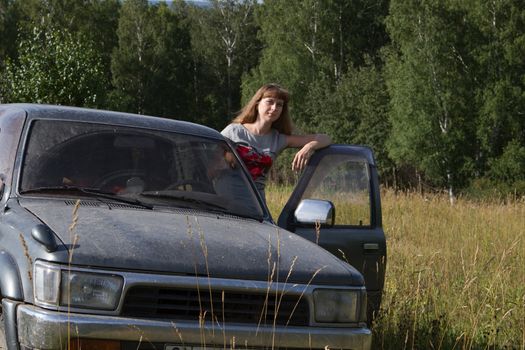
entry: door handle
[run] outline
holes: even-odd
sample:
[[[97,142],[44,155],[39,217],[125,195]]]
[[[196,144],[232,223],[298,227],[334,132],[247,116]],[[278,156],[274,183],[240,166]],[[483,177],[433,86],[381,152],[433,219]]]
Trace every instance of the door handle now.
[[[378,251],[379,249],[379,244],[377,243],[364,243],[363,246],[363,248],[365,252],[369,252]]]

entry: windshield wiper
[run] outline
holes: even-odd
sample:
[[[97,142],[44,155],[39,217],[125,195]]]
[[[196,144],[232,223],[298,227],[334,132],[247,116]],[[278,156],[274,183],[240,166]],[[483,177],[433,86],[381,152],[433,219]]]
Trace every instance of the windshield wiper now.
[[[145,203],[135,198],[123,197],[111,192],[101,191],[100,189],[94,188],[83,187],[66,185],[58,186],[39,187],[26,190],[20,192],[20,194],[25,194],[47,192],[52,192],[67,191],[78,192],[92,196],[96,197],[100,197],[110,199],[115,201],[138,206],[149,209],[153,209],[153,206]]]
[[[140,193],[141,196],[148,197],[162,198],[178,200],[185,202],[187,202],[201,206],[211,207],[217,209],[226,211],[228,208],[215,203],[209,202],[211,201],[206,201],[183,195],[179,195],[164,193],[156,191],[148,191]]]
[[[198,205],[199,206],[203,206],[214,213],[218,213],[237,216],[239,217],[253,219],[260,221],[262,221],[262,216],[257,216],[235,212],[231,212],[228,208],[212,202],[194,198],[183,195],[179,195],[170,193],[166,193],[155,191],[147,191],[139,194],[146,197],[151,197],[171,199]]]

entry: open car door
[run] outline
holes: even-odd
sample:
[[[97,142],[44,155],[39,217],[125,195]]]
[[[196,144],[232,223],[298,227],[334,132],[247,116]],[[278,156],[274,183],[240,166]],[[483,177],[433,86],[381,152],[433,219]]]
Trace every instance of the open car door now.
[[[379,310],[385,275],[386,257],[386,245],[384,232],[382,226],[379,183],[377,171],[372,151],[368,147],[343,145],[333,145],[315,153],[310,160],[291,196],[283,209],[278,221],[278,225],[316,243],[359,270],[364,275],[368,298],[368,319],[370,323]]]

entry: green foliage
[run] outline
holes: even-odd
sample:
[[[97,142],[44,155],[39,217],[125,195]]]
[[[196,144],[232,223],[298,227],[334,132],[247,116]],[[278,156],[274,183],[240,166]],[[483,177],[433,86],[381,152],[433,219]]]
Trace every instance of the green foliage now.
[[[129,0],[123,2],[121,10],[117,34],[119,39],[118,46],[113,52],[111,66],[112,70],[114,90],[111,96],[111,106],[116,109],[143,114],[150,114],[181,119],[189,118],[187,105],[190,98],[187,94],[191,81],[189,73],[189,36],[176,13],[170,10],[164,2],[154,6],[148,4],[148,0]]]
[[[7,57],[12,57],[16,51],[16,24],[17,18],[12,0],[0,0],[0,69],[4,66],[4,62]]]
[[[256,18],[260,26],[260,38],[264,45],[259,65],[243,78],[243,100],[247,101],[260,85],[269,82],[278,82],[291,92],[291,113],[294,121],[303,132],[322,132],[330,134],[336,142],[365,144],[374,147],[382,165],[390,164],[384,144],[390,129],[386,111],[388,99],[379,63],[379,50],[388,40],[382,23],[387,10],[387,1],[299,1],[267,0],[258,10]]]
[[[485,192],[480,184],[503,191],[520,192],[523,169],[520,151],[525,145],[525,2],[517,0],[479,2],[395,0],[210,0],[208,7],[199,7],[183,0],[152,2],[145,0],[0,0],[0,102],[21,101],[89,105],[195,121],[221,130],[262,83],[278,82],[291,92],[291,115],[299,132],[322,132],[330,134],[336,142],[368,145],[374,150],[383,180],[405,188],[424,184],[426,188]],[[274,167],[274,177],[287,181],[295,179],[288,167],[294,152],[286,152]]]
[[[209,115],[202,121],[213,127],[223,128],[240,108],[240,94],[241,78],[243,73],[256,66],[261,43],[257,38],[257,26],[254,20],[254,12],[258,5],[257,0],[229,0],[225,1],[211,0],[211,8],[188,7],[188,14],[191,25],[192,47],[194,66],[195,98],[199,103],[195,106],[199,114]]]
[[[265,46],[259,64],[243,81],[243,97],[246,101],[260,85],[269,82],[277,82],[289,89],[292,95],[292,105],[295,118],[299,125],[308,125],[308,118],[304,113],[303,107],[310,87],[317,78],[326,75],[331,75],[333,64],[332,55],[332,38],[334,38],[333,30],[339,22],[330,7],[332,2],[314,0],[302,1],[292,1],[274,0],[264,2],[257,13],[256,19],[260,27],[260,37]]]
[[[487,201],[498,202],[516,202],[525,197],[525,180],[519,180],[512,182],[505,182],[499,181],[486,177],[482,177],[473,179],[470,185],[461,191],[462,196],[470,200],[482,202]]]
[[[387,80],[390,93],[392,132],[388,145],[391,155],[398,164],[407,163],[413,165],[436,185],[462,188],[475,176],[482,177],[485,173],[494,180],[493,161],[502,155],[507,144],[514,140],[518,145],[525,146],[525,121],[523,117],[525,72],[525,3],[513,0],[495,2],[448,2],[432,1],[425,3],[398,1],[392,1],[387,24],[393,43],[390,49],[385,51],[387,59]],[[498,181],[505,181],[500,175]]]
[[[469,64],[467,53],[471,29],[465,21],[463,12],[450,7],[446,3],[438,1],[419,3],[400,1],[392,1],[387,26],[393,40],[393,50],[387,53],[387,84],[391,99],[390,117],[392,125],[392,131],[388,146],[392,157],[396,162],[413,164],[436,184],[452,189],[463,186],[472,174],[472,164],[475,157],[475,110],[471,109],[470,101],[474,100],[473,89],[475,83],[467,68]]]
[[[107,87],[100,56],[89,41],[81,37],[76,37],[63,30],[49,27],[45,28],[35,28],[31,37],[20,41],[18,53],[18,61],[8,60],[3,76],[2,93],[6,102],[32,102],[78,106],[99,106],[104,97]]]
[[[525,146],[520,145],[517,140],[512,140],[505,148],[501,156],[489,162],[490,169],[488,173],[493,180],[507,184],[512,184],[520,181],[525,182]]]
[[[385,82],[381,71],[372,64],[358,68],[350,67],[335,87],[330,86],[330,82],[320,81],[313,85],[309,93],[305,108],[308,114],[312,116],[313,130],[321,130],[331,135],[335,143],[349,143],[367,145],[375,151],[375,155],[381,169],[386,172],[392,165],[384,145],[390,131],[390,123],[388,119],[388,97]]]
[[[12,44],[16,44],[16,36],[19,32],[23,37],[32,36],[34,26],[41,28],[59,28],[76,36],[80,36],[91,43],[92,47],[101,57],[106,81],[111,81],[110,61],[111,53],[117,42],[116,30],[119,16],[120,0],[92,0],[88,1],[68,0],[8,0],[11,4],[9,18],[11,23],[9,27]],[[9,55],[12,58],[16,58],[16,50]]]
[[[522,1],[502,1],[465,5],[469,10],[469,20],[476,24],[479,32],[477,44],[473,51],[473,56],[479,68],[475,73],[481,83],[477,94],[476,103],[479,107],[477,134],[480,144],[480,172],[484,172],[490,164],[490,159],[501,156],[510,140],[516,140],[521,146],[525,146],[525,118],[524,113],[525,103],[525,5]]]

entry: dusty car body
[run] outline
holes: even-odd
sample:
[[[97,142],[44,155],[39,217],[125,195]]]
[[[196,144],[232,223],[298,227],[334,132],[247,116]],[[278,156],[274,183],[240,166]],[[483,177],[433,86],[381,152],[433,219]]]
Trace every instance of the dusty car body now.
[[[276,225],[234,151],[217,131],[199,125],[154,117],[67,107],[20,104],[0,106],[0,288],[1,308],[0,347],[11,349],[161,349],[165,350],[199,348],[311,348],[370,349],[371,332],[367,325],[367,294],[369,301],[368,315],[378,307],[383,283],[386,249],[382,230],[377,176],[371,151],[363,147],[333,146],[317,153],[301,178]],[[339,203],[344,196],[352,200]]]

